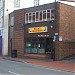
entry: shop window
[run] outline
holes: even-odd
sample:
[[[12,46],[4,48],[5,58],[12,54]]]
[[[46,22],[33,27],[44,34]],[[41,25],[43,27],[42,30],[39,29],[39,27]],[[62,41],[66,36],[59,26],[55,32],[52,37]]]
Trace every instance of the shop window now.
[[[39,38],[39,41],[45,41],[45,39],[43,38]]]
[[[32,44],[28,42],[26,42],[25,47],[25,53],[31,53],[31,48]]]
[[[26,42],[30,42],[32,40],[30,38],[26,38]]]
[[[37,41],[37,39],[35,38],[33,38],[32,41]]]
[[[32,46],[33,48],[37,48],[37,44],[35,43],[33,43]]]
[[[32,53],[37,53],[37,52],[38,48],[37,50],[38,45],[36,43],[32,43],[31,52]]]
[[[26,47],[31,47],[33,45],[30,43],[26,43]]]
[[[43,54],[45,54],[45,44],[43,43],[39,43],[38,46],[38,53]]]
[[[26,48],[25,51],[25,53],[31,53],[31,49],[30,48]]]

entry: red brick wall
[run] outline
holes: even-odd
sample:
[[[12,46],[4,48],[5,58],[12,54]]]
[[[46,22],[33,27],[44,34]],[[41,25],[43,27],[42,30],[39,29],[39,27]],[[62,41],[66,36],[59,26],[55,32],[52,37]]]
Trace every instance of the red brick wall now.
[[[64,4],[58,3],[57,8],[56,21],[56,25],[55,29],[56,27],[56,32],[60,33],[57,35],[57,39],[55,43],[55,58],[57,59],[61,59],[74,53],[75,53],[74,50],[75,52],[75,29],[74,31],[75,27],[75,21],[74,23],[75,19],[74,17],[75,17],[74,11],[75,12],[74,10],[75,8],[71,6]],[[22,24],[24,24],[24,20],[25,16],[24,9],[20,9],[22,10],[18,10],[14,11],[14,34],[13,45],[14,49],[18,49],[17,50],[18,57],[23,57],[24,53],[24,40],[25,42],[24,37],[24,28],[23,30],[24,25]],[[59,36],[62,36],[62,40],[60,43],[59,39]]]
[[[17,49],[17,57],[23,57],[24,51],[24,9],[19,10],[15,11],[15,15],[14,24],[14,49]]]
[[[59,19],[60,17],[59,24],[60,24],[59,29],[60,33],[59,31],[59,36],[63,36],[63,41],[72,41],[74,38],[74,24],[75,18],[74,17],[75,13],[74,15],[74,10],[75,8],[71,6],[63,4],[60,4],[60,14],[58,15],[60,15]]]
[[[61,42],[58,40],[57,39],[56,46],[56,59],[61,59],[65,57],[73,54],[74,52],[75,54],[75,33],[74,35],[75,31],[74,32],[75,27],[74,24],[75,26],[74,22],[75,20],[74,16],[75,16],[74,12],[75,12],[74,10],[75,8],[71,6],[64,4],[61,3],[57,5],[60,6],[58,8],[59,14],[58,12],[59,16],[58,18],[59,22],[58,25],[59,23],[59,36],[62,36],[62,41]],[[59,37],[58,38],[59,40]],[[58,44],[58,45],[57,46],[57,44]],[[59,46],[59,47],[58,48],[58,46]]]

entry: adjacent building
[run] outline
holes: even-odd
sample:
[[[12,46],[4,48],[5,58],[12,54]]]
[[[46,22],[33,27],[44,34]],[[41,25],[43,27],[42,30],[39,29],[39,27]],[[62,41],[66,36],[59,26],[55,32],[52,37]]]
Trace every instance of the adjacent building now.
[[[8,47],[9,51],[9,55],[10,57],[13,50],[17,50],[17,57],[23,57],[36,58],[40,59],[41,58],[57,60],[62,59],[69,56],[73,54],[75,54],[75,30],[74,32],[75,26],[75,21],[74,23],[75,17],[74,19],[75,13],[74,15],[75,11],[74,12],[75,8],[75,7],[71,5],[60,2],[55,3],[51,3],[43,5],[27,8],[13,11],[13,12],[9,14],[9,36],[8,41],[9,39],[9,46],[8,44],[9,48]]]
[[[2,44],[3,36],[2,38],[3,33],[4,23],[3,25],[4,17],[4,1],[2,0],[0,0],[0,56],[2,53]]]
[[[0,0],[0,55],[3,55],[4,56],[4,55],[8,55],[8,20],[9,20],[8,14],[11,12],[18,9],[17,9],[24,8],[22,7],[22,3],[23,1],[22,0],[20,1],[20,0]],[[21,7],[20,7],[20,4],[21,4]],[[22,2],[21,1],[22,1]]]
[[[13,0],[0,0],[0,55],[8,55],[8,18],[9,20],[8,15],[9,13],[14,10],[13,5],[14,5]]]

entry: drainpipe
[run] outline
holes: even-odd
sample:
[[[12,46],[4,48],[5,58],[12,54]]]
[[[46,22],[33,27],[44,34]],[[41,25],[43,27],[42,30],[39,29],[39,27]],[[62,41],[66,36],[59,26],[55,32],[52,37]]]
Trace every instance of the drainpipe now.
[[[55,37],[56,29],[56,0],[54,2],[54,35]],[[52,52],[53,56],[53,60],[55,61],[55,41],[54,44],[54,49],[53,47],[54,51]]]

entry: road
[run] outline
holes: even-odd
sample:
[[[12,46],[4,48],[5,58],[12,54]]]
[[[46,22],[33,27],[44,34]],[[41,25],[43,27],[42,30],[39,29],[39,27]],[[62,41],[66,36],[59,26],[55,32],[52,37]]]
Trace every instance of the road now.
[[[15,61],[8,60],[2,59],[0,57],[0,75],[74,75],[74,73],[64,71],[56,70],[48,68],[35,65],[30,64],[25,62],[24,63]]]

